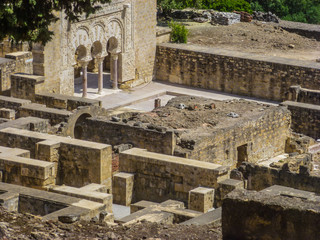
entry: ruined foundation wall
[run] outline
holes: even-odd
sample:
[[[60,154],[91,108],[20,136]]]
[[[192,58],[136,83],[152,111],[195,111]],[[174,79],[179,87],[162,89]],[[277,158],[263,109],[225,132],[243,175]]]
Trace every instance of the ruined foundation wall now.
[[[44,158],[42,160],[54,162],[58,162],[58,166],[57,183],[71,186],[80,187],[92,183],[105,184],[110,190],[111,186],[111,146],[102,144],[67,138],[46,134],[11,128],[8,128],[0,130],[0,145],[8,147],[15,147],[31,151],[30,152],[30,158]],[[51,155],[51,153],[55,153],[57,155]],[[46,145],[46,148],[40,146]]]
[[[1,83],[0,88],[1,93],[3,94],[11,88],[11,83],[10,76],[11,74],[20,72],[23,73],[28,73],[28,74],[32,73],[32,56],[31,52],[17,52],[15,53],[7,54],[5,58],[0,59],[0,79]]]
[[[315,240],[319,238],[320,231],[316,223],[320,221],[319,202],[316,202],[302,198],[296,198],[290,197],[269,195],[265,193],[260,193],[245,191],[232,192],[223,202],[222,223],[223,239],[288,239],[295,240],[306,239]]]
[[[134,174],[134,190],[133,194],[134,202],[142,200],[161,202],[170,199],[182,201],[187,204],[188,201],[189,191],[200,186],[205,187],[214,188],[218,188],[218,181],[228,178],[228,167],[224,167],[220,165],[182,158],[148,152],[142,149],[134,148],[120,153],[119,168],[120,172],[130,173]]]
[[[175,143],[174,133],[171,131],[163,132],[159,132],[155,130],[150,130],[139,127],[130,126],[124,123],[111,122],[107,120],[94,118],[88,118],[84,121],[84,125],[82,126],[83,132],[82,138],[87,140],[97,142],[114,145],[119,145],[125,143],[131,144],[135,147],[143,148],[153,152],[161,153],[171,155],[173,154]]]
[[[304,134],[308,136],[313,138],[318,139],[320,138],[320,106],[318,105],[309,104],[296,102],[287,101],[282,103],[283,105],[288,106],[288,110],[290,110],[292,114],[292,125],[291,127],[295,132]]]
[[[7,38],[0,42],[0,57],[6,57],[4,56],[10,53],[23,51],[25,52],[29,50],[29,46],[27,42],[19,43],[14,43],[16,42],[11,40]]]
[[[281,101],[285,98],[287,92],[290,86],[295,85],[301,85],[302,87],[319,90],[320,80],[320,68],[318,63],[306,63],[302,61],[286,59],[284,58],[260,56],[253,54],[236,52],[214,48],[206,48],[197,46],[170,44],[169,43],[157,45],[156,79],[190,86],[221,91],[236,94],[262,98],[270,100]]]
[[[275,185],[279,185],[293,188],[301,190],[313,192],[320,193],[320,178],[316,176],[310,176],[306,174],[294,173],[289,171],[285,171],[256,165],[248,164],[250,165],[244,165],[243,169],[245,169],[243,173],[245,177],[248,181],[248,189],[253,190],[259,191],[271,186]]]
[[[289,135],[290,123],[291,121],[290,112],[283,108],[282,109],[270,110],[263,117],[256,120],[246,121],[245,123],[236,125],[225,129],[218,130],[214,136],[203,138],[195,145],[194,150],[190,152],[188,158],[211,162],[218,164],[236,166],[238,159],[241,161],[238,150],[238,147],[245,146],[248,157],[247,161],[254,163],[262,159],[267,159],[276,156],[285,152],[285,143]]]

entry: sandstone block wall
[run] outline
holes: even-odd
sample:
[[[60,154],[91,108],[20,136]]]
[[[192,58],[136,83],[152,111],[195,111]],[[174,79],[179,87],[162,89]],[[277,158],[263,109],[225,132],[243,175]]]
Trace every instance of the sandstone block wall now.
[[[206,48],[198,46],[167,44],[157,45],[156,79],[173,83],[221,91],[236,94],[249,96],[278,101],[285,99],[290,86],[295,85],[300,85],[305,88],[315,89],[319,90],[320,76],[320,66],[316,63],[307,63],[300,61],[281,58],[260,56],[252,54],[235,52],[213,48]]]
[[[5,58],[0,58],[0,80],[1,82],[0,87],[0,91],[4,94],[8,94],[6,91],[10,90],[11,86],[11,82],[10,77],[11,74],[21,72],[31,74],[32,72],[32,54],[29,52],[18,52],[14,53],[6,54]]]
[[[241,166],[244,177],[248,180],[247,187],[250,190],[254,190],[259,191],[264,189],[273,185],[278,185],[285,186],[301,190],[313,192],[320,193],[320,177],[305,174],[295,173],[287,171],[265,167],[257,165],[250,164],[246,164]]]
[[[48,185],[55,184],[55,180],[56,176],[54,164],[48,162],[35,160],[30,158],[30,151],[14,148],[0,147],[0,163],[1,181],[3,182],[36,188],[43,188]]]
[[[83,130],[83,134],[82,138],[87,140],[97,142],[114,145],[117,145],[125,143],[129,143],[136,147],[143,148],[153,152],[155,152],[172,155],[174,150],[175,142],[174,133],[171,131],[163,132],[159,132],[155,130],[150,130],[138,127],[131,126],[124,123],[110,122],[112,121],[96,118],[88,118],[84,121]]]
[[[161,202],[170,199],[181,201],[188,203],[189,191],[199,186],[211,188],[218,187],[218,181],[228,178],[228,167],[224,167],[220,165],[193,160],[154,153],[142,149],[134,148],[120,153],[119,171],[127,173],[135,174],[134,183],[134,202],[142,200]]]
[[[44,82],[44,78],[43,76],[39,76],[26,74],[15,74],[11,75],[11,97],[19,98],[22,99],[26,99],[30,100],[34,102],[35,100],[35,94],[41,92],[42,90],[42,86]]]
[[[319,198],[316,201],[294,194],[290,196],[276,195],[246,191],[231,192],[223,202],[222,221],[222,225],[223,239],[288,239],[295,240],[306,239],[315,240],[319,238],[320,231],[316,223],[320,221],[319,202]]]
[[[282,105],[286,106],[289,108],[287,109],[291,111],[292,117],[292,123],[291,127],[295,132],[304,134],[313,138],[318,139],[320,138],[320,106],[318,105],[309,104],[289,101],[287,101],[282,103]]]
[[[320,105],[320,91],[318,90],[314,90],[310,89],[302,88],[299,86],[291,86],[288,94],[287,100],[297,102],[313,104]]]
[[[47,153],[42,153],[41,158],[44,160],[49,160],[53,164],[58,160],[57,184],[65,184],[70,186],[81,187],[88,184],[93,183],[103,184],[107,186],[111,194],[111,150],[112,152],[111,146],[103,144],[95,143],[45,134],[23,130],[12,128],[8,128],[0,130],[0,145],[8,147],[16,147],[29,150],[31,158],[35,158],[37,156],[41,156],[37,152],[39,149],[39,143],[48,140],[55,141],[60,144],[59,151],[51,151],[54,146],[40,149],[44,151],[47,150]],[[59,157],[55,155],[59,153]]]
[[[43,104],[50,108],[67,109],[65,110],[71,111],[83,106],[95,106],[100,107],[101,105],[101,101],[97,100],[90,99],[65,95],[59,94],[53,94],[47,93],[49,94],[36,94],[35,99],[36,103]]]
[[[254,163],[262,159],[267,159],[278,155],[284,153],[285,149],[285,142],[289,136],[289,132],[291,120],[290,112],[284,108],[272,110],[265,110],[266,112],[264,116],[260,118],[240,122],[231,127],[219,129],[214,133],[214,137],[204,137],[199,140],[197,140],[193,150],[188,154],[188,158],[211,162],[218,164],[225,165],[227,164],[236,167],[237,164],[242,161],[240,148],[243,147],[247,155],[247,161]]]
[[[20,43],[16,43],[13,41],[7,38],[0,42],[0,57],[5,57],[5,55],[15,52],[19,52],[23,51],[24,52],[28,51],[29,47],[28,43],[26,42]]]

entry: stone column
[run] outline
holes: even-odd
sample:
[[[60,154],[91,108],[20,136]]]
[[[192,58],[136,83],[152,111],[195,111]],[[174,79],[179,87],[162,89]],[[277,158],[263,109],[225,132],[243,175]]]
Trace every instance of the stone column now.
[[[87,97],[87,86],[88,82],[87,75],[87,69],[89,62],[90,61],[85,61],[81,62],[83,77],[82,75],[83,88],[83,92],[82,97],[85,97],[83,98]]]
[[[118,89],[118,54],[114,54],[112,55],[113,67],[113,89],[116,90]]]
[[[99,57],[98,59],[97,57],[98,69],[98,94],[101,94],[103,89],[103,65],[104,57]]]

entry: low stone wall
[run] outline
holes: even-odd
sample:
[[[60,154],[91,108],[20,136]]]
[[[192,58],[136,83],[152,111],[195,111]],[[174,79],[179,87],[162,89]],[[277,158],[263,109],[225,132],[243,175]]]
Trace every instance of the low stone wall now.
[[[44,82],[44,78],[45,77],[41,76],[26,74],[12,74],[11,77],[11,97],[30,100],[33,102],[35,101],[35,94],[41,92],[42,86]]]
[[[287,106],[289,111],[291,111],[292,115],[292,123],[291,128],[296,132],[304,134],[315,139],[319,139],[320,137],[320,106],[318,105],[309,104],[289,101],[287,101],[282,103],[282,105]]]
[[[19,117],[26,117],[31,116],[39,118],[47,119],[49,120],[51,125],[55,125],[60,123],[63,122],[68,122],[68,120],[72,114],[72,112],[64,110],[51,108],[47,108],[45,105],[35,104],[32,103],[25,106],[22,106],[19,110]]]
[[[175,143],[174,133],[172,131],[160,132],[155,130],[151,130],[140,127],[131,126],[124,123],[118,122],[113,122],[105,119],[93,118],[87,118],[84,122],[82,126],[83,133],[81,139],[85,139],[91,141],[114,145],[119,145],[125,143],[131,144],[135,147],[147,149],[149,151],[171,155],[173,155]]]
[[[12,128],[7,128],[0,130],[0,145],[7,147],[15,147],[31,151],[30,152],[30,157],[41,160],[55,163],[57,167],[57,184],[65,184],[70,186],[79,187],[92,183],[105,184],[111,193],[111,158],[112,152],[111,146],[103,144],[95,143],[79,140],[45,134]]]
[[[120,153],[120,159],[119,170],[122,172],[134,174],[133,197],[133,202],[144,200],[160,202],[170,199],[181,201],[188,205],[189,191],[200,186],[211,188],[218,188],[218,182],[228,178],[229,176],[228,172],[230,168],[219,165],[193,160],[154,153],[142,149],[134,148]]]
[[[0,147],[0,163],[1,181],[7,183],[15,184],[35,188],[44,188],[49,185],[55,184],[56,174],[54,170],[55,167],[53,163],[31,159],[29,151],[15,148]]]
[[[2,96],[0,96],[0,107],[3,108],[13,109],[17,111],[18,111],[21,106],[24,106],[29,104],[32,102],[29,100],[21,99],[17,98]]]
[[[285,239],[298,240],[303,239],[314,240],[319,239],[320,230],[316,223],[320,221],[319,198],[317,200],[313,197],[309,199],[305,194],[309,194],[306,192],[298,192],[287,188],[286,195],[278,194],[270,194],[266,192],[254,192],[242,190],[235,191],[229,194],[227,198],[223,201],[222,212],[222,225],[223,239]]]
[[[40,103],[38,104],[43,104],[50,108],[67,109],[65,110],[71,111],[83,106],[94,106],[101,107],[101,101],[97,100],[90,99],[65,95],[48,93],[46,94],[36,94],[35,97],[35,102]]]
[[[300,87],[302,86],[293,86],[291,87],[290,87],[288,96],[287,100],[295,102],[307,103],[312,104],[320,105],[320,90],[314,90],[303,88]]]
[[[248,180],[247,187],[250,190],[254,190],[259,191],[264,189],[273,185],[278,185],[285,186],[301,190],[313,192],[320,193],[320,178],[316,176],[312,176],[307,174],[301,173],[296,173],[285,170],[280,169],[276,169],[262,166],[250,164],[242,164],[239,169],[243,174],[244,178]]]
[[[23,52],[28,51],[29,47],[29,44],[26,42],[18,43],[14,43],[16,42],[11,40],[7,38],[0,42],[0,57],[6,57],[4,56],[10,53],[17,52]]]
[[[290,113],[285,108],[267,109],[260,108],[264,115],[258,118],[246,118],[243,120],[239,118],[239,121],[235,124],[228,127],[217,129],[213,134],[208,137],[204,137],[196,140],[192,150],[185,157],[198,160],[216,163],[217,164],[233,166],[234,167],[246,158],[246,161],[254,163],[262,159],[267,159],[276,156],[285,152],[285,144],[289,134],[291,120]],[[245,154],[241,155],[243,151]]]
[[[6,91],[10,90],[11,86],[10,75],[14,73],[20,72],[27,73],[32,73],[32,54],[29,52],[18,52],[14,53],[8,54],[4,58],[0,58],[0,79],[1,83],[0,86],[0,90],[2,94],[7,93]]]
[[[320,66],[316,63],[288,59],[276,57],[261,56],[256,54],[244,53],[213,48],[202,47],[193,45],[175,44],[166,43],[157,45],[156,78],[158,80],[190,86],[221,91],[229,93],[243,95],[277,101],[281,101],[285,99],[290,86],[299,85],[306,88],[315,89],[320,89]]]

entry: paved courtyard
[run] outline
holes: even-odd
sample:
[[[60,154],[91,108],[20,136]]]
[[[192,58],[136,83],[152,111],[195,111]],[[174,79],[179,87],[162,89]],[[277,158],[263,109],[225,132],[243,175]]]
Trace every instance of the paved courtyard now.
[[[110,73],[104,73],[104,88],[101,95],[97,94],[98,82],[98,74],[88,73],[88,98],[93,99],[97,99],[102,101],[102,106],[107,109],[115,109],[121,107],[129,108],[144,111],[149,111],[153,109],[154,105],[154,99],[159,98],[161,99],[161,104],[164,105],[172,98],[176,96],[187,95],[204,97],[217,100],[226,100],[242,98],[248,100],[252,100],[268,104],[277,104],[279,103],[270,101],[231,94],[210,90],[189,87],[181,85],[156,81],[128,90],[113,90],[111,86],[110,77]],[[75,81],[75,96],[82,96],[82,87],[81,80],[80,78]]]

